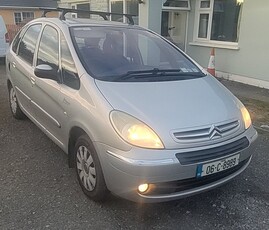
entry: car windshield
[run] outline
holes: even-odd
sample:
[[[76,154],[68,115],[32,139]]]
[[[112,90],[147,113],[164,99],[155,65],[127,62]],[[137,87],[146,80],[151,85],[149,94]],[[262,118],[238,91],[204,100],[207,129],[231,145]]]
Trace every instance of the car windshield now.
[[[75,27],[71,28],[71,36],[79,57],[82,63],[89,74],[95,78],[106,81],[159,81],[178,80],[203,77],[204,75],[197,66],[178,50],[160,37],[151,32],[137,28],[107,27]]]

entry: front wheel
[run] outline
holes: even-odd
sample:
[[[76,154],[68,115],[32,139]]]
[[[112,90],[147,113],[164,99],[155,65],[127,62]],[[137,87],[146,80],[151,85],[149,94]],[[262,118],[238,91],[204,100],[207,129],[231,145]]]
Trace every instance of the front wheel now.
[[[84,136],[79,137],[76,143],[75,148],[75,164],[77,176],[80,185],[83,191],[87,196],[93,200],[98,201],[102,201],[105,199],[108,192],[105,182],[99,159],[95,150],[92,144],[87,135],[82,135]]]
[[[19,105],[15,90],[12,85],[10,85],[9,90],[9,103],[12,115],[13,115],[13,117],[20,120],[25,118],[26,117],[25,115],[20,108]]]

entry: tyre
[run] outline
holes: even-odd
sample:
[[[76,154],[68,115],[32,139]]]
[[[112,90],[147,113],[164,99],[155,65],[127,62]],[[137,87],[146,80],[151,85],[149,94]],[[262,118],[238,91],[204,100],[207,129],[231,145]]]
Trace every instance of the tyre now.
[[[76,143],[75,148],[74,157],[75,155],[75,166],[78,180],[81,187],[84,193],[91,199],[95,201],[103,201],[107,197],[108,191],[105,182],[99,159],[95,150],[92,144],[87,135],[82,135],[84,136],[79,137]]]
[[[9,88],[9,103],[11,111],[12,114],[14,118],[21,120],[21,119],[25,119],[26,117],[25,115],[20,108],[19,105],[17,98],[16,93],[12,85],[10,85]]]

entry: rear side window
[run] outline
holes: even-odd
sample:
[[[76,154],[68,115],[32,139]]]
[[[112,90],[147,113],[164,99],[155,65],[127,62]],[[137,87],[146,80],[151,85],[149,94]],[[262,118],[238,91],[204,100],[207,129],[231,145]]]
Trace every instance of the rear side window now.
[[[50,26],[46,26],[43,31],[40,42],[40,44],[37,57],[37,65],[43,64],[47,64],[53,68],[53,70],[57,72],[59,68],[59,36],[57,30]]]
[[[27,62],[32,65],[33,61],[34,54],[35,48],[39,34],[41,29],[41,25],[39,23],[38,25],[34,25],[29,27],[23,37],[19,45],[18,54],[19,56]]]
[[[21,39],[26,29],[27,28],[23,28],[17,35],[14,40],[12,44],[12,48],[13,52],[17,53],[17,47],[18,49],[19,42]]]

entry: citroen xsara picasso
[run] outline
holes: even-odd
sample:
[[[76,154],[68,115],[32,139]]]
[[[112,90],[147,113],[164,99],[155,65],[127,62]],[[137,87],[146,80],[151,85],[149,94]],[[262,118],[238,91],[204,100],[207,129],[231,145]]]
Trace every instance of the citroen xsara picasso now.
[[[59,146],[68,154],[70,166],[76,167],[78,180],[85,194],[94,200],[101,200],[105,198],[108,191],[127,199],[140,202],[158,202],[181,198],[214,188],[230,180],[242,172],[248,165],[253,154],[249,147],[258,135],[252,125],[248,111],[238,99],[190,58],[170,42],[153,32],[134,25],[130,16],[126,15],[132,23],[126,24],[104,20],[98,21],[87,19],[66,19],[64,14],[73,10],[57,9],[62,12],[60,18],[42,18],[31,21],[16,36],[7,55],[6,63],[7,67],[9,97],[11,110],[14,117],[20,119],[26,115]],[[98,14],[106,20],[109,13],[88,12]]]

